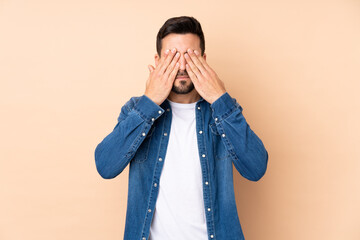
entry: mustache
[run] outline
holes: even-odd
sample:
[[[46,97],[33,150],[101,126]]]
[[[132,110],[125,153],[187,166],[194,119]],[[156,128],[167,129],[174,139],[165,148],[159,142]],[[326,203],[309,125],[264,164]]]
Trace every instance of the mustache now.
[[[186,70],[185,71],[179,72],[178,73],[176,76],[177,77],[189,77],[189,76]]]

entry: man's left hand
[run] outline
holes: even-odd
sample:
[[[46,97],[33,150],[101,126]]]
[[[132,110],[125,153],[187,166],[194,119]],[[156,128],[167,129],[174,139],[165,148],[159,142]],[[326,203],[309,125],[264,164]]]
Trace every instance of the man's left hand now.
[[[194,51],[189,48],[185,54],[185,58],[187,62],[186,66],[186,70],[189,76],[193,83],[196,90],[205,100],[211,104],[226,92],[224,84],[219,78],[215,72],[210,67],[205,60],[199,53],[197,50]]]

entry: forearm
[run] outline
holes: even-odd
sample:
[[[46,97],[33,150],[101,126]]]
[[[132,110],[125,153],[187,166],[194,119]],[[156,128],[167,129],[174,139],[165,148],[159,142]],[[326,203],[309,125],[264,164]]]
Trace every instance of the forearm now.
[[[250,127],[242,113],[242,107],[232,99],[227,92],[211,105],[213,112],[213,116],[218,131],[233,161],[234,165],[241,175],[250,180],[255,181],[259,180],[265,173],[267,166],[268,158],[268,154],[261,140]]]
[[[119,117],[118,122],[112,132],[103,139],[97,146],[95,150],[95,160],[97,169],[99,173],[103,178],[110,179],[115,177],[122,172],[135,154],[140,145],[145,138],[155,120],[165,111],[159,106],[153,102],[147,97],[143,95],[136,103],[130,101],[123,107]]]

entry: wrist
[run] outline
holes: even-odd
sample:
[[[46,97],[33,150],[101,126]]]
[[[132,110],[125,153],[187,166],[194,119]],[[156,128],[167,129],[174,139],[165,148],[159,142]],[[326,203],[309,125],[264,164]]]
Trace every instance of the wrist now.
[[[208,102],[211,104],[215,102],[217,100],[222,96],[223,96],[224,93],[226,93],[226,91],[224,91],[218,94],[213,98],[211,102]]]
[[[158,105],[162,104],[154,98],[154,97],[147,93],[144,93],[144,95],[150,99],[152,101]]]

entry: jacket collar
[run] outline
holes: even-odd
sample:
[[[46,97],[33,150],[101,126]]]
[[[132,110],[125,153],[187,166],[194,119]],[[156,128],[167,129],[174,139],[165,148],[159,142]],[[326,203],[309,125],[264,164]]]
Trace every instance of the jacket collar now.
[[[167,98],[165,100],[161,105],[163,108],[167,108],[170,107],[170,104]],[[206,100],[204,98],[200,96],[200,98],[196,103],[196,105],[200,104],[203,100],[204,101]]]

